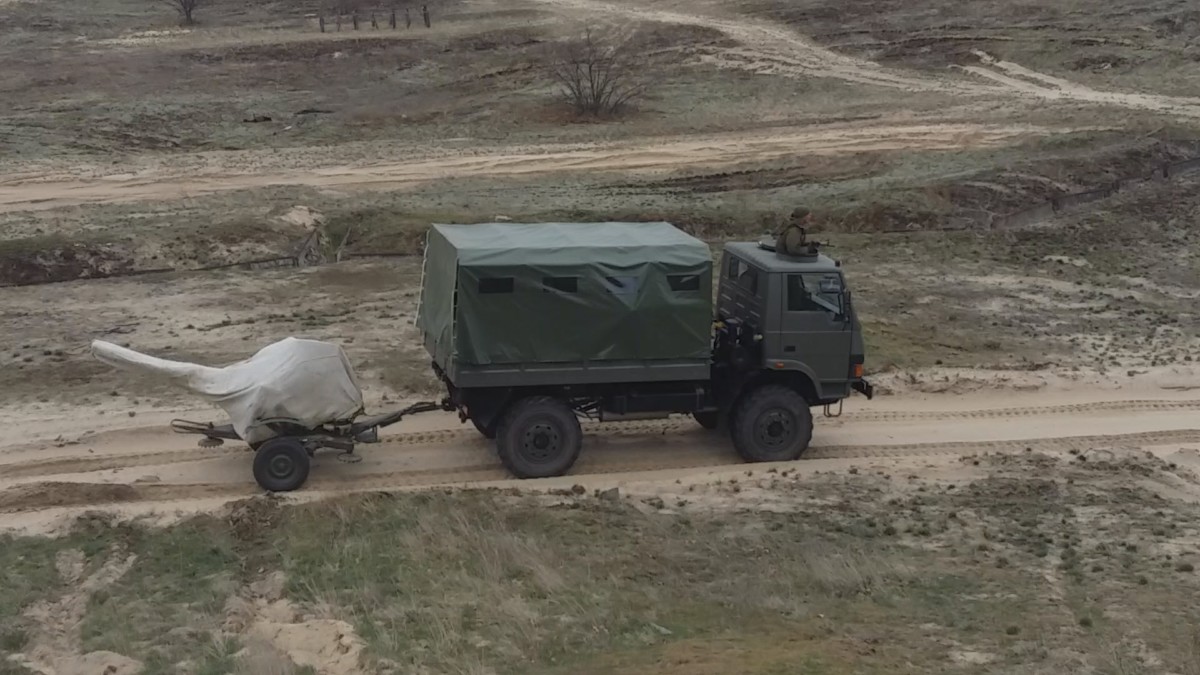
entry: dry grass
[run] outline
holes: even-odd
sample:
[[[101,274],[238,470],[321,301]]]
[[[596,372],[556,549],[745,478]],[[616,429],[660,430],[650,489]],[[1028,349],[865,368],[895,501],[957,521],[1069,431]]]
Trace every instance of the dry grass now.
[[[156,673],[189,656],[205,672],[301,673],[272,647],[221,629],[221,606],[249,582],[277,569],[286,576],[286,598],[315,618],[348,620],[368,645],[366,670],[376,672],[515,673],[777,673],[803,666],[816,673],[930,672],[958,659],[1017,672],[1195,672],[1195,650],[1179,626],[1195,621],[1189,602],[1195,575],[1161,570],[1162,553],[1195,541],[1194,507],[1131,488],[1122,471],[1101,462],[1071,463],[1048,456],[985,456],[975,479],[957,484],[889,481],[877,476],[817,476],[805,479],[776,474],[684,492],[697,506],[635,508],[635,502],[568,495],[526,496],[489,492],[366,495],[289,508],[258,499],[237,506],[228,521],[201,519],[163,531],[114,529],[99,522],[61,541],[14,539],[5,543],[12,564],[7,571],[0,630],[20,650],[20,608],[54,590],[43,582],[36,562],[67,548],[80,548],[95,565],[117,539],[142,556],[123,580],[92,600],[83,627],[85,648],[108,648],[144,659]],[[1174,471],[1162,461],[1130,458],[1122,465],[1151,481]],[[713,508],[709,496],[731,496],[736,489],[741,511]],[[783,512],[754,511],[755,498],[767,495]]]

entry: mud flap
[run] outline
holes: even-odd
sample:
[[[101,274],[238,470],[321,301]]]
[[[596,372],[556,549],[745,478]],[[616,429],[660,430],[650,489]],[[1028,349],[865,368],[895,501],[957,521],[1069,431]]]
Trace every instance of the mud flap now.
[[[857,391],[863,395],[869,400],[873,400],[874,388],[867,380],[858,380],[851,383],[851,386],[853,390]]]

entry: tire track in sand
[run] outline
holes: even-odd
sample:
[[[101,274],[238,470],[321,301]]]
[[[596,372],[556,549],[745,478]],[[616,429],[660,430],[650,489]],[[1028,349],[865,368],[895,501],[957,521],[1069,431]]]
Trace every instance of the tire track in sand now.
[[[1060,437],[996,441],[974,441],[903,444],[826,446],[812,449],[799,461],[886,459],[955,455],[962,456],[981,453],[1058,452],[1106,447],[1144,448],[1150,446],[1200,442],[1200,428],[1125,434]],[[40,482],[21,484],[0,492],[0,512],[16,512],[65,507],[79,507],[138,502],[177,502],[190,499],[247,497],[262,493],[248,476],[245,482],[141,485],[113,483]],[[537,487],[538,481],[513,480],[497,461],[450,467],[340,476],[315,476],[303,487],[304,491],[333,493],[497,482],[514,487]],[[657,457],[640,452],[631,458],[628,450],[586,453],[570,475],[576,477],[729,466],[741,463],[731,449],[699,446],[691,449],[668,451]]]
[[[1169,401],[1155,400],[1130,400],[1034,407],[1023,407],[953,411],[865,411],[845,413],[839,419],[845,422],[872,423],[998,419],[1022,417],[1085,415],[1098,413],[1165,412],[1200,410],[1200,400]],[[24,478],[192,463],[249,452],[241,442],[215,448],[202,448],[144,453],[112,454],[84,457],[61,456],[37,460],[0,464],[0,478]],[[401,433],[387,437],[380,443],[359,446],[363,454],[465,442],[485,442],[474,428],[465,428]],[[653,436],[668,433],[685,433],[704,434],[692,420],[684,417],[665,420],[582,424],[584,433],[590,436],[615,437]],[[581,465],[586,464],[588,456],[586,451],[580,458]]]
[[[870,459],[946,455],[951,456],[993,452],[1008,453],[1029,451],[1046,452],[1066,452],[1106,446],[1117,446],[1133,448],[1190,443],[1200,443],[1200,428],[1111,435],[1098,435],[988,441],[974,441],[881,445],[862,445],[828,446],[811,449],[804,455],[804,459]]]
[[[786,160],[799,154],[829,156],[863,152],[914,150],[940,150],[1001,146],[1026,138],[1069,131],[1022,124],[949,123],[945,124],[834,124],[708,135],[704,137],[672,136],[586,146],[552,145],[503,149],[460,155],[411,158],[403,162],[353,166],[321,166],[282,170],[266,166],[259,172],[210,168],[183,175],[166,170],[134,179],[125,174],[78,180],[30,177],[0,183],[0,212],[38,210],[83,204],[131,202],[194,197],[228,191],[287,185],[353,189],[393,189],[439,180],[482,178],[521,178],[549,174],[616,172],[630,174]]]
[[[603,0],[538,0],[545,4],[575,11],[621,15],[644,21],[703,27],[717,30],[741,44],[738,48],[707,51],[698,55],[701,62],[720,67],[795,78],[825,77],[852,83],[915,92],[940,92],[962,96],[1015,96],[1046,101],[1066,100],[1167,113],[1191,118],[1200,117],[1200,98],[1100,91],[1071,81],[1039,73],[1014,63],[998,60],[982,52],[974,52],[981,65],[959,67],[962,71],[978,77],[971,80],[941,78],[927,74],[889,69],[875,62],[838,53],[815,43],[782,24],[745,17],[728,18],[682,11],[662,10]]]

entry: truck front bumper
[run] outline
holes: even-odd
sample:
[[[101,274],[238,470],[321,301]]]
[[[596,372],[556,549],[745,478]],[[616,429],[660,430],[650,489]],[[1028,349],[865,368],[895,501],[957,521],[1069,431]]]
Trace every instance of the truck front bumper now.
[[[874,388],[867,380],[860,379],[852,382],[851,387],[854,391],[858,391],[869,400],[873,400]]]

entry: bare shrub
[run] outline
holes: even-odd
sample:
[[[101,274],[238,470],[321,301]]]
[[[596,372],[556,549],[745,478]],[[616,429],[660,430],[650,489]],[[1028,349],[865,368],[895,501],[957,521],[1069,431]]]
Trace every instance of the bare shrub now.
[[[194,13],[199,6],[203,4],[204,0],[160,0],[163,2],[175,8],[179,13],[184,24],[189,25],[195,24]]]
[[[551,52],[549,65],[552,78],[559,87],[564,100],[580,115],[605,116],[620,113],[632,102],[646,92],[647,82],[639,73],[638,51],[630,37],[598,33],[589,28],[582,37],[560,43]]]

